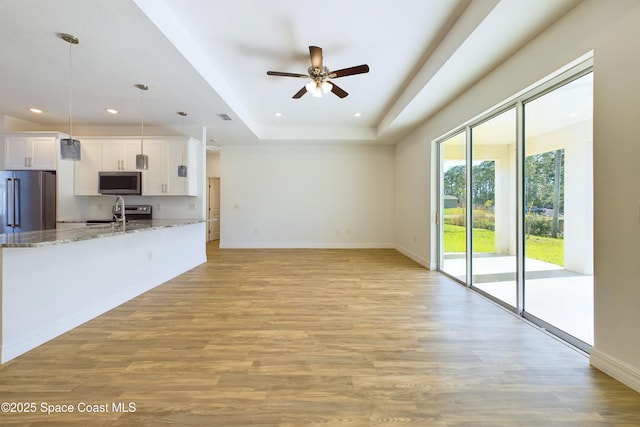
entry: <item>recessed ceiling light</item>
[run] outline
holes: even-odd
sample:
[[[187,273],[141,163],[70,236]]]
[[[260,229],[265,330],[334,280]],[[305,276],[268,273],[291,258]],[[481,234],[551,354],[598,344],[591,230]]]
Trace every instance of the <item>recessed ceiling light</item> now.
[[[275,117],[281,117],[282,115],[282,113],[280,112],[275,112],[273,113]]]
[[[31,108],[28,110],[34,113],[39,114],[43,113],[43,111],[39,109],[35,108]]]
[[[361,115],[361,113],[357,112],[353,113],[353,116],[356,117],[360,117]]]
[[[118,111],[114,109],[110,108],[107,108],[104,110],[111,114],[118,114]]]

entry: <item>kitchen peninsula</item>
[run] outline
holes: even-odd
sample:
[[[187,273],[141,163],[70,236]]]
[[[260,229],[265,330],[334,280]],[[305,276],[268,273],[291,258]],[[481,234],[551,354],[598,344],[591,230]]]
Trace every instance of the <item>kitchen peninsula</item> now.
[[[206,261],[205,222],[201,220],[158,220],[154,219],[114,225],[108,224],[0,235],[1,343],[1,363],[6,362],[38,346]]]

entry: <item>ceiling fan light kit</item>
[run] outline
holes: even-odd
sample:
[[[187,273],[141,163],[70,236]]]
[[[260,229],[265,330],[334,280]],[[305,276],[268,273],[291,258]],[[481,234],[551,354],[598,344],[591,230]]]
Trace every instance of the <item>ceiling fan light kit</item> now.
[[[308,74],[303,74],[274,71],[267,71],[267,75],[272,76],[277,76],[301,78],[307,78],[312,79],[292,97],[298,99],[308,92],[314,97],[319,97],[330,92],[341,98],[348,96],[348,93],[339,87],[333,82],[329,80],[347,76],[359,74],[368,73],[369,69],[368,65],[364,64],[334,71],[330,71],[323,63],[322,48],[315,46],[309,46],[311,65],[308,69]]]

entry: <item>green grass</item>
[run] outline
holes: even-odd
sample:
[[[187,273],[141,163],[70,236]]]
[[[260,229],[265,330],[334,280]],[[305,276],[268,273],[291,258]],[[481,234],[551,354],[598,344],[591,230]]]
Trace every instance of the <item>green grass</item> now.
[[[526,257],[562,266],[564,265],[564,240],[544,237],[530,236],[525,241],[525,249]],[[466,240],[465,227],[444,224],[444,252],[465,252]],[[482,229],[473,229],[473,249],[474,253],[493,253],[495,250],[495,235],[494,231]]]
[[[564,264],[564,239],[556,239],[548,237],[530,236],[525,241],[525,251],[526,257],[551,263],[556,265],[563,266]]]

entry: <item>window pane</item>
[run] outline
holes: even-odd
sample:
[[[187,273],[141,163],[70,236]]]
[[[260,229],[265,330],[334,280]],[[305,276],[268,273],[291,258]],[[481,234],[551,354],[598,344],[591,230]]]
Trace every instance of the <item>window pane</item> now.
[[[441,270],[452,276],[457,278],[464,282],[466,278],[466,167],[465,133],[461,133],[441,143],[440,147],[442,155],[441,179],[443,192],[441,203],[442,229],[442,263]]]

